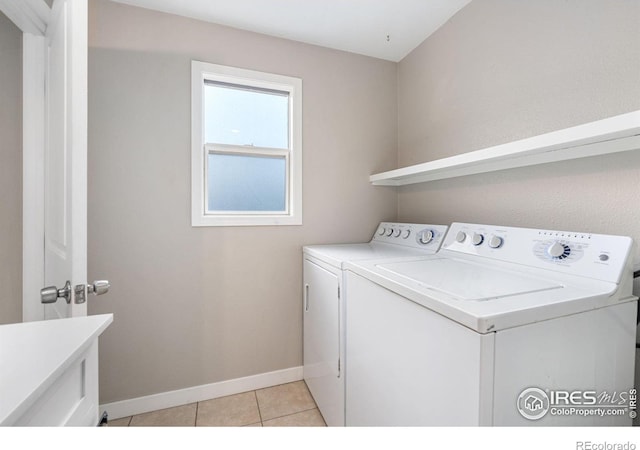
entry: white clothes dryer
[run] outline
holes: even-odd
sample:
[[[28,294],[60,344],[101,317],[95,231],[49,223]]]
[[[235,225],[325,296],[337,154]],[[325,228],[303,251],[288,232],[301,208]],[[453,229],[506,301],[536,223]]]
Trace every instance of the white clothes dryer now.
[[[303,365],[304,379],[327,425],[332,426],[344,426],[345,396],[344,386],[346,363],[344,347],[345,343],[345,325],[344,308],[348,301],[346,297],[343,266],[346,262],[373,259],[389,261],[410,257],[422,257],[434,253],[439,249],[447,230],[446,226],[436,225],[396,223],[382,222],[369,243],[304,246],[303,251],[304,294],[303,299]]]
[[[411,261],[364,261],[347,263],[346,350],[350,360],[346,383],[346,424],[363,426],[464,425],[629,425],[637,410],[633,386],[637,298],[632,295],[632,240],[628,237],[457,223],[450,228],[439,253]]]

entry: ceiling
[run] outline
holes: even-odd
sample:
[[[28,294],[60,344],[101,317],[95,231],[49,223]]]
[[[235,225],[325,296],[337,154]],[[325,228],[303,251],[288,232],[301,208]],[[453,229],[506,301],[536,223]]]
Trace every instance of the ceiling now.
[[[156,10],[265,34],[398,62],[442,25],[471,0],[113,0],[118,2]]]

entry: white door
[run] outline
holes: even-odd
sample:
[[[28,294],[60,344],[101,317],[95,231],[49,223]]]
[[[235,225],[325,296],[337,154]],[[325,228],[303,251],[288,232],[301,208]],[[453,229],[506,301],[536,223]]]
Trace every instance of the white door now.
[[[45,286],[63,287],[68,279],[71,286],[86,282],[86,245],[87,75],[88,19],[86,0],[54,0],[51,10],[44,0],[0,0],[0,8],[23,32],[23,321],[86,315],[86,305],[75,301],[72,293],[69,304],[64,300],[56,300],[55,289],[52,303],[43,306],[39,290]]]
[[[78,289],[77,296],[74,288],[87,282],[87,88],[88,10],[87,0],[54,0],[50,9],[46,0],[0,0],[0,8],[23,32],[23,320],[28,321],[86,315],[86,289]],[[56,289],[47,291],[50,303],[43,305],[40,289],[45,286],[63,288],[68,280],[71,288],[70,302],[56,298]],[[99,294],[108,291],[108,282],[104,281],[91,286],[93,292]]]
[[[55,0],[45,35],[46,47],[45,141],[44,176],[44,285],[62,288],[68,280],[71,287],[70,303],[60,297],[55,303],[45,305],[44,315],[46,319],[86,315],[86,302],[76,303],[85,297],[86,291],[76,299],[73,287],[87,282],[87,47],[87,0]]]

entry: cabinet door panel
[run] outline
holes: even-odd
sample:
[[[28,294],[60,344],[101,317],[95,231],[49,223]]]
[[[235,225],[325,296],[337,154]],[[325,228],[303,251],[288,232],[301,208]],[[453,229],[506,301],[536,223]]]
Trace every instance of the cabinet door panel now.
[[[338,293],[339,285],[339,277],[308,260],[304,260],[304,285],[305,291],[303,308],[304,344],[304,378],[328,425],[332,425],[334,415],[343,417],[343,404],[344,392],[339,368],[340,324],[340,314]],[[339,422],[344,419],[335,419]]]

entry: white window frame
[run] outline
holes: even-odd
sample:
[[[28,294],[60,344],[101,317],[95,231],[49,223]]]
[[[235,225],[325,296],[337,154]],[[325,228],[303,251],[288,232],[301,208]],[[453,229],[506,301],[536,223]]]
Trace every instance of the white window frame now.
[[[192,60],[192,77],[191,81],[192,101],[192,187],[191,191],[192,203],[192,226],[253,226],[276,225],[302,225],[302,79],[219,65]],[[268,149],[256,147],[205,143],[204,106],[204,92],[205,80],[285,92],[289,92],[289,149]],[[208,157],[210,153],[284,157],[286,166],[286,210],[282,213],[251,211],[226,211],[213,213],[207,212],[208,199],[207,176]]]

